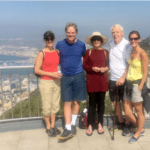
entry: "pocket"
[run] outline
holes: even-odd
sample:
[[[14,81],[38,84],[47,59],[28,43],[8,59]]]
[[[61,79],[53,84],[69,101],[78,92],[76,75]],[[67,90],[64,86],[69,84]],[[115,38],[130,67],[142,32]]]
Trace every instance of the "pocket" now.
[[[138,89],[139,85],[134,85],[135,92],[136,91],[140,93],[142,92],[140,90],[139,92],[139,87]]]
[[[60,79],[55,79],[55,82],[57,86],[60,86]]]

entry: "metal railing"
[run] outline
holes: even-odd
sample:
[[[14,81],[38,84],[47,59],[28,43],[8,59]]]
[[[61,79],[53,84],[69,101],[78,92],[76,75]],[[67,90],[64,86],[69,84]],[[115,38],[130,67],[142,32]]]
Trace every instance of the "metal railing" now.
[[[35,119],[41,118],[43,117],[41,111],[40,112],[41,107],[40,102],[41,104],[41,99],[39,96],[38,80],[40,80],[34,75],[33,70],[34,66],[11,66],[7,67],[0,67],[0,122],[7,122],[15,120]],[[31,110],[33,109],[31,105],[32,104],[31,99],[31,97],[35,99],[36,103],[33,105],[36,105],[36,113],[33,115]],[[150,78],[148,78],[147,82],[147,86],[150,87]],[[23,108],[28,109],[28,113],[24,114]],[[15,114],[19,114],[20,115],[14,116],[14,111],[16,111]],[[150,115],[145,113],[145,116],[149,117]],[[14,110],[14,107],[17,107],[17,109]],[[26,103],[23,102],[25,101]]]
[[[20,117],[18,119],[22,119],[29,118],[27,119],[33,118],[31,119],[37,118],[41,118],[42,116],[39,112],[39,103],[38,99],[36,104],[37,106],[37,116],[35,117],[34,118],[31,114],[31,93],[37,90],[38,92],[38,79],[33,73],[33,67],[35,66],[10,66],[8,67],[0,67],[0,116],[1,118],[0,122],[2,122],[6,121],[5,114],[9,113],[9,117],[6,117],[10,119],[7,119],[7,121],[18,118],[14,117],[14,107],[17,105],[19,108],[20,113]],[[26,117],[24,116],[23,115],[22,105],[23,101],[28,101],[28,116],[26,113]],[[10,110],[11,112],[11,118],[10,115]]]

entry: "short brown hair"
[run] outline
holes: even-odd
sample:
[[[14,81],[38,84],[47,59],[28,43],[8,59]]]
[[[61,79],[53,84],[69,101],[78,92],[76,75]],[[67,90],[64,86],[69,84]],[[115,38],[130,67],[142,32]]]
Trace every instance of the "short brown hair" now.
[[[67,29],[70,27],[74,27],[76,31],[77,34],[78,32],[77,25],[74,23],[68,22],[70,23],[67,23],[65,28],[65,32],[67,32]]]

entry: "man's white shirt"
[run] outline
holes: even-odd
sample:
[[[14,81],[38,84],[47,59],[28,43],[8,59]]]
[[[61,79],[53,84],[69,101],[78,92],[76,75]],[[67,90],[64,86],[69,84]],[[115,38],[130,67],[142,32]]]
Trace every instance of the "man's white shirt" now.
[[[109,44],[109,60],[110,76],[110,80],[115,81],[116,81],[120,78],[121,78],[124,73],[127,66],[128,60],[130,57],[132,47],[131,46],[129,42],[124,38],[123,39],[120,43],[116,45],[112,40]]]

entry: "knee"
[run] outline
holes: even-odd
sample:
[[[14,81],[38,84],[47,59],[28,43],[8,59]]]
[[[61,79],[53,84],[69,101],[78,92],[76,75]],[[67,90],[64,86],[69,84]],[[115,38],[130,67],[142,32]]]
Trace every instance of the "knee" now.
[[[130,111],[125,110],[124,113],[125,111],[125,116],[128,117],[132,114]]]
[[[139,116],[144,116],[143,112],[141,111],[136,111],[138,117]]]
[[[71,102],[65,102],[64,105],[64,107],[71,107]]]
[[[73,105],[79,105],[79,102],[77,101],[73,101]]]

